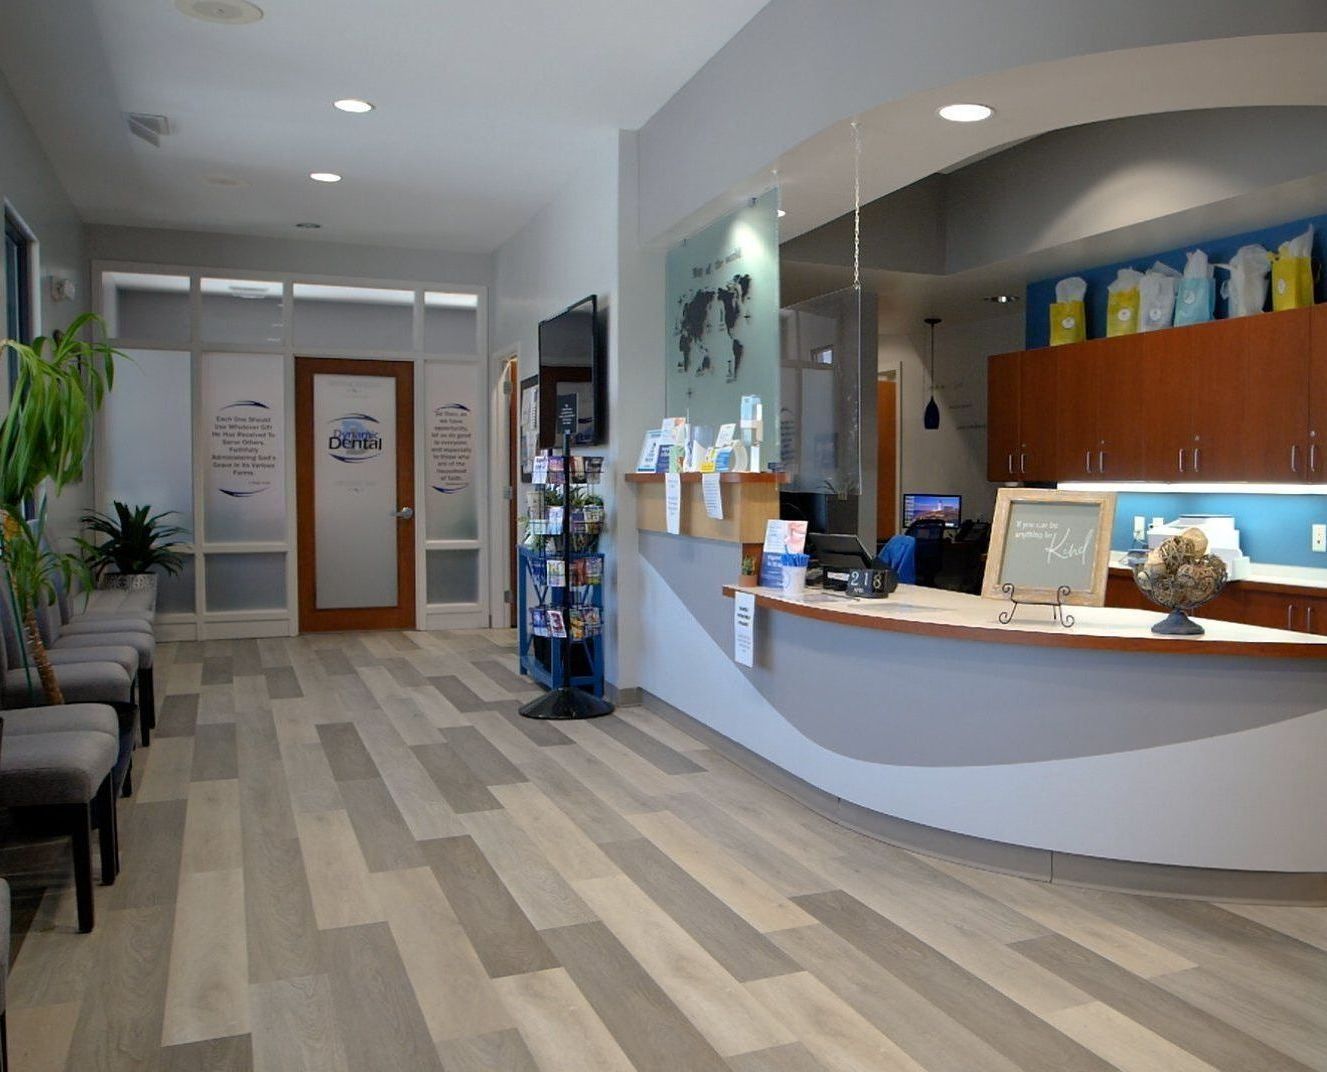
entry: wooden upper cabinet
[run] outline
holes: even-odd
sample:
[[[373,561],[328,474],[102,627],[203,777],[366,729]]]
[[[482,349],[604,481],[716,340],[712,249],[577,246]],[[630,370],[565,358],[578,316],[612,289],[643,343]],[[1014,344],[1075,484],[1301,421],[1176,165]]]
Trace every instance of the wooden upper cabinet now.
[[[1019,392],[1020,400],[1018,478],[1029,481],[1056,481],[1058,409],[1057,368],[1055,350],[1039,349],[1022,352],[1019,362]]]
[[[1245,410],[1243,417],[1244,460],[1241,476],[1246,479],[1291,482],[1309,480],[1309,399],[1311,333],[1313,309],[1307,308],[1252,316],[1243,321],[1247,357],[1242,392]]]
[[[1058,392],[1057,423],[1056,474],[1059,479],[1087,479],[1095,475],[1100,440],[1097,381],[1099,363],[1095,354],[1095,343],[1083,342],[1058,346],[1050,351],[1054,356]]]
[[[1094,476],[1100,479],[1129,480],[1144,477],[1143,435],[1142,416],[1138,396],[1138,383],[1142,370],[1142,337],[1135,335],[1104,340],[1096,346],[1092,359],[1093,376],[1077,389],[1093,391],[1096,409],[1096,442],[1091,460]],[[1065,380],[1061,376],[1060,385],[1062,401],[1067,388]]]
[[[1309,409],[1308,438],[1309,459],[1308,464],[1308,478],[1314,482],[1327,482],[1327,390],[1327,305],[1317,305],[1310,310],[1311,340],[1308,399]]]
[[[1020,480],[1017,470],[1020,450],[1019,427],[1020,401],[1020,352],[990,356],[988,363],[988,448],[987,477],[993,482]]]

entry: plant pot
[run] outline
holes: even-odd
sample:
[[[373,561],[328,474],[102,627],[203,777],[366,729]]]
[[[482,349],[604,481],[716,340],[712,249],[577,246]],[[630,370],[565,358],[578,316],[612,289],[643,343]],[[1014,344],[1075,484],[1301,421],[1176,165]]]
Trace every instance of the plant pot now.
[[[756,575],[739,574],[737,587],[746,588],[752,588],[757,586],[758,579]]]
[[[158,575],[154,573],[139,573],[131,574],[105,573],[98,579],[97,588],[103,590],[135,591],[149,592],[155,597],[158,585]]]

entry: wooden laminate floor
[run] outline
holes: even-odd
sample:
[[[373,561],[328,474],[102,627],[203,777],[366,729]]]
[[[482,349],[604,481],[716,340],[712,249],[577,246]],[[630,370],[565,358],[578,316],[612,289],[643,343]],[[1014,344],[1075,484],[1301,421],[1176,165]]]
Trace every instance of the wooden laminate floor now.
[[[1094,1072],[1327,1070],[1327,910],[1255,907],[1133,897],[1052,887],[919,857],[839,828],[764,785],[640,707],[589,724],[528,723],[515,713],[528,688],[516,674],[510,632],[339,635],[162,646],[159,653],[160,731],[139,759],[139,791],[122,806],[123,872],[115,887],[99,890],[96,932],[78,936],[64,850],[57,842],[8,846],[0,862],[15,891],[15,956],[7,994],[10,1041],[15,1070],[87,1072],[438,1072],[866,1072]]]

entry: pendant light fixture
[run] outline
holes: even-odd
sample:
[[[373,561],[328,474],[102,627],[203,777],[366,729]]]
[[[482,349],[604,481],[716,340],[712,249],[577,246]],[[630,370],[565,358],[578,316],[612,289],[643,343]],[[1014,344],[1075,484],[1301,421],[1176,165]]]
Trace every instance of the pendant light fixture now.
[[[938,317],[926,317],[923,322],[929,326],[930,370],[930,398],[925,408],[923,416],[923,425],[926,430],[937,430],[940,425],[940,411],[934,396],[935,390],[935,328],[942,321]]]

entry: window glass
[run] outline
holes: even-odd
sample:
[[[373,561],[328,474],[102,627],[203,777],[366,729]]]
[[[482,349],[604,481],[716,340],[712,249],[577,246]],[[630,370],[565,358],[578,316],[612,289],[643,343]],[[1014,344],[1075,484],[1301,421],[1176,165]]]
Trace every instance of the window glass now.
[[[180,350],[126,350],[127,360],[116,361],[114,386],[105,399],[101,425],[103,439],[100,460],[101,509],[110,509],[112,501],[151,506],[152,512],[175,511],[169,522],[193,529],[192,458],[192,381],[190,355]]]
[[[282,347],[284,338],[282,286],[281,282],[229,279],[205,278],[201,280],[201,311],[200,336],[205,342],[261,346]]]
[[[424,315],[424,351],[431,354],[464,355],[477,353],[478,299],[476,295],[445,292],[426,292]]]
[[[285,554],[281,552],[270,553],[212,554],[206,556],[206,609],[211,612],[286,609]]]
[[[428,605],[477,603],[479,599],[479,550],[428,550],[426,554],[426,592]]]
[[[428,361],[425,368],[426,411],[427,415],[425,471],[426,475],[425,510],[426,538],[431,539],[478,539],[478,524],[477,469],[480,447],[476,441],[481,393],[482,366]]]
[[[163,342],[185,347],[191,342],[190,282],[189,277],[137,272],[107,272],[102,275],[103,307],[108,332],[112,337],[145,342]]]
[[[208,542],[282,542],[286,537],[284,360],[280,355],[209,353],[202,356],[202,421],[206,538]]]
[[[414,291],[297,283],[294,287],[294,343],[297,349],[309,351],[363,351],[371,354],[387,351],[413,351]]]

